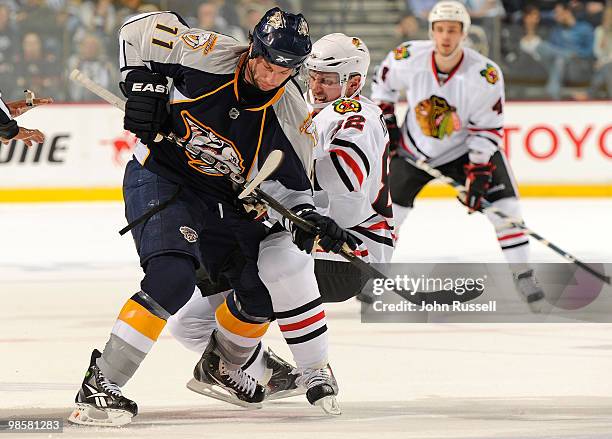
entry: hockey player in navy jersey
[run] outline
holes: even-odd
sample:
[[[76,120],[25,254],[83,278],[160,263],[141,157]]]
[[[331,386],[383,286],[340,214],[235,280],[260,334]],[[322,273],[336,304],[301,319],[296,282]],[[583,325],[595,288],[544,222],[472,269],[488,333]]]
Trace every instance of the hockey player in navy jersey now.
[[[239,366],[251,356],[274,315],[270,296],[258,275],[259,244],[270,232],[264,225],[241,214],[232,185],[196,154],[201,149],[223,161],[232,171],[251,180],[272,149],[280,149],[285,155],[281,165],[261,188],[319,228],[323,249],[337,251],[345,243],[356,249],[356,240],[329,218],[315,212],[310,177],[314,139],[311,117],[293,77],[312,49],[305,18],[275,8],[267,12],[253,32],[251,45],[243,46],[225,35],[188,27],[178,15],[168,12],[145,14],[133,17],[120,30],[120,62],[124,81],[121,86],[127,98],[124,125],[140,139],[126,168],[123,188],[126,212],[145,275],[139,292],[133,295],[122,308],[103,352],[94,350],[70,420],[85,425],[120,425],[128,423],[137,412],[137,404],[122,395],[120,388],[132,377],[166,324],[167,319],[186,303],[195,289],[196,268],[202,265],[214,280],[223,275],[233,290],[217,311],[218,337],[204,369],[205,378],[230,389],[246,403],[256,403],[264,398],[263,386],[246,381]],[[287,225],[298,248],[311,249],[316,237]],[[185,148],[166,140],[154,143],[158,132],[172,133],[184,141]],[[248,340],[247,347],[237,345],[234,340]],[[168,90],[168,78],[172,78],[172,87]]]

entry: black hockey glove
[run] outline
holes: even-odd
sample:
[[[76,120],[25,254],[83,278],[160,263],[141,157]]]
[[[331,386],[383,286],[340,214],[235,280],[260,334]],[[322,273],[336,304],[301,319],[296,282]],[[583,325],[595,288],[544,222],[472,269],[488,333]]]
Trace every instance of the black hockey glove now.
[[[400,144],[401,133],[397,123],[395,112],[394,104],[386,102],[384,102],[378,105],[382,109],[383,116],[389,135],[390,142],[389,147],[389,151],[393,155],[398,148]]]
[[[120,84],[122,92],[127,98],[124,120],[124,128],[135,134],[143,143],[148,144],[152,143],[156,136],[162,129],[169,115],[167,107],[168,95],[167,78],[162,74],[139,70],[134,70],[128,73],[125,81]]]
[[[309,222],[319,229],[320,233],[318,234],[319,241],[317,242],[317,235],[305,231],[292,224],[291,224],[293,240],[299,249],[311,253],[317,243],[326,253],[327,252],[339,253],[345,242],[351,250],[355,250],[359,243],[357,239],[339,226],[332,218],[321,215],[312,208],[304,208],[296,212],[300,217]]]
[[[465,200],[459,200],[469,208],[470,213],[481,209],[481,200],[486,194],[490,186],[492,179],[492,173],[496,167],[490,163],[477,164],[471,163],[464,165],[464,170],[466,174],[466,181],[465,185],[466,189],[466,196]]]
[[[242,199],[235,198],[235,206],[239,214],[244,217],[251,220],[258,221],[265,221],[268,217],[266,204],[263,203],[254,197],[249,196]]]

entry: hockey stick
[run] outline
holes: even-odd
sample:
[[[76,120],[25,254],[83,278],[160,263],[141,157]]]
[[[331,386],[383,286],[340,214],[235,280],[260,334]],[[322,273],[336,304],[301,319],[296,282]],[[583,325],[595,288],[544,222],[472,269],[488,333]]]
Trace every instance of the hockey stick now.
[[[269,155],[256,176],[251,180],[243,191],[238,195],[238,199],[243,199],[253,192],[254,189],[258,186],[276,170],[282,160],[283,156],[282,151],[278,150],[273,150]]]
[[[306,232],[319,235],[320,231],[316,226],[303,219],[252,183],[258,180],[259,185],[265,178],[254,178],[252,182],[247,182],[245,178],[239,174],[234,173],[229,166],[199,147],[190,145],[188,141],[171,133],[167,135],[158,134],[158,138],[163,138],[188,151],[206,164],[213,167],[222,174],[222,176],[243,189],[239,196],[245,197],[251,194],[259,200],[264,202],[284,217]],[[70,79],[80,84],[109,103],[125,112],[125,101],[93,81],[76,69],[70,73]],[[352,253],[346,243],[339,253],[344,259],[353,264],[366,275],[377,278],[389,279],[384,274],[359,258]],[[426,296],[433,293],[438,294],[444,294],[453,292],[448,290],[435,291],[430,293],[392,290],[404,299],[419,305],[424,301],[428,301]],[[261,167],[271,174],[282,160],[282,151],[281,154],[271,154],[268,158],[272,157],[272,163],[267,166],[267,159]]]
[[[611,281],[610,277],[599,272],[549,241],[528,227],[521,221],[505,213],[501,210],[493,206],[488,200],[481,199],[481,207],[478,211],[482,213],[491,213],[506,220],[508,224],[520,229],[570,262],[575,264],[587,272],[606,283],[610,285]],[[465,193],[467,188],[452,178],[443,174],[437,169],[432,167],[423,159],[414,159],[403,155],[402,158],[407,160],[410,164],[427,173],[436,179],[452,186],[460,193]]]

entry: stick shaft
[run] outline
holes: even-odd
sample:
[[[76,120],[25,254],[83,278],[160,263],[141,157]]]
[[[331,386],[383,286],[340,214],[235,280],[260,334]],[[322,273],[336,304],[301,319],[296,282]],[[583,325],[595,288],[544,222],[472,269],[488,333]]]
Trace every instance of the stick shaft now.
[[[505,220],[513,226],[522,229],[523,231],[567,260],[575,264],[592,275],[606,283],[611,284],[610,277],[599,272],[551,242],[525,225],[522,221],[507,214],[495,207],[484,198],[481,203],[482,207],[479,211],[482,213],[492,213]],[[433,177],[450,185],[460,192],[465,192],[466,188],[461,184],[452,178],[442,174],[439,170],[432,167],[423,160],[415,160],[409,157],[404,158],[414,166],[428,173]]]

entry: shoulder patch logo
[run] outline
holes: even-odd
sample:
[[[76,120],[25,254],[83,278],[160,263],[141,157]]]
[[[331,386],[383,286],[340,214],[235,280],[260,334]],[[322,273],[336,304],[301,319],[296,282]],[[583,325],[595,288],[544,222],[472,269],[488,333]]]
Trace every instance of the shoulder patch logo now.
[[[499,74],[496,68],[490,64],[486,63],[486,68],[480,71],[480,75],[485,78],[488,83],[493,85],[494,84],[499,80]]]
[[[189,227],[185,226],[180,226],[179,230],[184,237],[186,241],[190,243],[194,243],[198,240],[198,235],[196,231]]]
[[[218,36],[210,33],[199,33],[193,32],[191,33],[187,33],[181,36],[182,41],[189,47],[194,50],[202,49],[203,54],[206,55],[212,51],[216,43]]]
[[[339,99],[333,103],[334,111],[340,114],[343,114],[351,112],[360,112],[362,107],[358,101],[347,99]]]
[[[313,147],[316,146],[317,142],[318,135],[317,133],[316,126],[313,119],[312,114],[309,114],[306,119],[305,118],[300,127],[300,133],[305,134],[309,136]]]
[[[411,44],[401,44],[401,45],[394,49],[394,56],[395,60],[407,59],[410,55],[409,49],[410,45]]]

